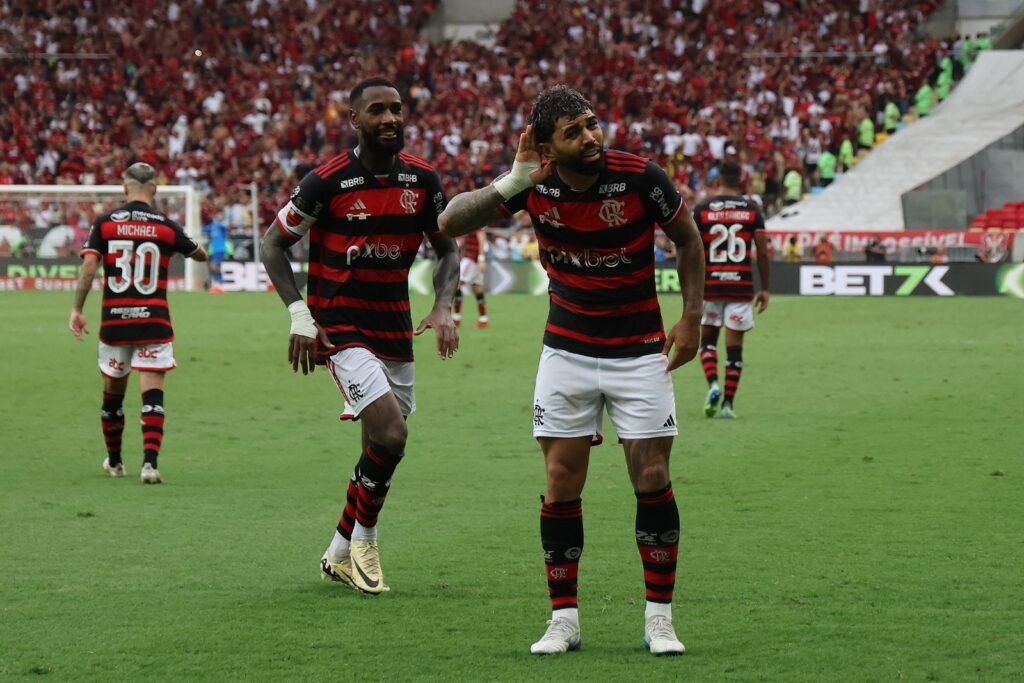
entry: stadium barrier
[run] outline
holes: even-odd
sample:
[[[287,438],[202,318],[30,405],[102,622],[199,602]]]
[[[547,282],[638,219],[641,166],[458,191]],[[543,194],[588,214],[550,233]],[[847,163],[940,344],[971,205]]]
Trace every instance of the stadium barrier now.
[[[0,291],[22,290],[75,291],[78,274],[82,261],[80,257],[44,258],[24,258],[0,257]],[[185,275],[186,262],[182,259],[176,258],[171,260],[168,269],[168,291],[187,290]],[[93,282],[93,290],[102,289],[102,270]]]
[[[804,253],[810,254],[823,235],[832,243],[833,250],[854,260],[861,255],[872,240],[877,237],[890,255],[899,255],[903,261],[914,252],[931,253],[941,246],[951,253],[959,249],[967,253],[986,253],[990,261],[1001,261],[1012,255],[1017,237],[1015,231],[947,230],[917,230],[882,232],[862,231],[795,231],[769,230],[767,234],[777,254],[782,254],[785,244],[794,237]]]
[[[898,263],[872,263],[824,264],[772,262],[772,293],[777,294],[816,296],[994,296],[1005,295],[1024,298],[1024,263],[952,263],[935,265]],[[0,258],[0,291],[21,290],[45,290],[74,291],[80,260],[74,257],[58,259],[24,259]],[[546,294],[548,280],[539,263],[491,262],[485,271],[485,287],[489,293]],[[269,282],[262,264],[227,260],[222,265],[225,292],[266,291]],[[410,270],[410,292],[422,294],[431,294],[432,261],[418,260]],[[678,293],[680,289],[678,274],[673,263],[657,264],[655,281],[658,292],[664,294]],[[170,265],[168,289],[174,291],[185,289],[184,264],[182,259],[173,259]],[[301,289],[306,283],[306,263],[292,263],[297,282]],[[102,282],[98,277],[92,286],[98,290]]]
[[[1024,263],[987,264],[983,263],[914,264],[884,263],[844,264],[813,264],[773,263],[771,275],[772,293],[811,296],[996,296],[1003,295],[1024,298]]]

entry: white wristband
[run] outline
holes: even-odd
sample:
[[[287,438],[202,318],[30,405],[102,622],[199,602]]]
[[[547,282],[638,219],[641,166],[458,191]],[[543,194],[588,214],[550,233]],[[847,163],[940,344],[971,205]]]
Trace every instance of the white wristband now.
[[[540,162],[531,162],[515,161],[510,172],[494,181],[492,185],[504,199],[508,199],[534,186],[534,184],[529,175],[541,167]]]
[[[303,336],[313,338],[317,338],[317,331],[311,314],[305,302],[299,300],[289,305],[288,310],[292,320],[290,334]]]

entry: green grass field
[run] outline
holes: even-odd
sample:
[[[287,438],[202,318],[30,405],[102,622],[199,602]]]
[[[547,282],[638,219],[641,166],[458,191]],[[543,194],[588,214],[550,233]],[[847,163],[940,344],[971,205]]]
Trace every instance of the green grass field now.
[[[392,593],[375,599],[318,580],[317,563],[334,530],[347,477],[358,454],[358,430],[337,420],[341,399],[326,372],[294,376],[286,366],[287,314],[274,295],[172,295],[179,369],[169,376],[161,487],[139,484],[138,382],[132,379],[125,407],[127,480],[104,478],[94,334],[78,344],[66,328],[71,293],[3,293],[0,491],[0,678],[103,681],[364,680],[1010,681],[1024,679],[1024,399],[1024,309],[1011,299],[775,299],[749,339],[735,422],[704,419],[701,409],[705,385],[696,361],[675,374],[680,430],[672,461],[683,534],[675,619],[688,656],[656,660],[642,650],[643,583],[633,535],[634,500],[615,439],[595,450],[584,505],[587,539],[581,567],[582,651],[554,659],[528,655],[549,614],[537,526],[544,468],[530,433],[532,386],[547,303],[538,297],[492,297],[490,330],[464,329],[459,357],[443,363],[431,355],[432,339],[418,339],[418,411],[411,420],[409,446],[381,519],[382,561]],[[86,312],[95,331],[99,321],[99,295],[94,292]],[[676,300],[665,300],[666,318],[679,314]],[[425,313],[429,300],[416,298],[414,316]]]

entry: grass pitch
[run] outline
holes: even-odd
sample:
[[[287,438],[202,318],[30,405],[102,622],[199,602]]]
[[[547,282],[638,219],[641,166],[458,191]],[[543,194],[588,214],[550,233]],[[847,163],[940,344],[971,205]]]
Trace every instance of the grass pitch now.
[[[358,430],[337,420],[341,399],[323,368],[306,378],[286,368],[287,315],[274,295],[172,295],[179,369],[168,377],[162,487],[142,487],[137,478],[141,457],[137,379],[129,384],[125,444],[128,480],[104,478],[95,349],[99,296],[94,292],[86,312],[95,333],[79,345],[65,328],[71,293],[5,293],[3,303],[0,451],[0,678],[41,680],[373,680],[1006,681],[1024,678],[1024,573],[1024,359],[1021,303],[1007,299],[775,299],[748,340],[735,421],[706,420],[701,411],[705,385],[696,361],[675,374],[680,431],[673,457],[674,484],[681,507],[683,540],[675,611],[677,627],[690,652],[683,658],[655,659],[642,650],[643,583],[633,536],[634,501],[615,438],[595,450],[584,504],[587,541],[581,567],[582,651],[555,658],[531,658],[527,647],[542,633],[549,612],[537,529],[543,465],[530,433],[532,388],[547,303],[542,298],[491,297],[491,330],[463,329],[462,349],[454,361],[438,362],[427,337],[417,340],[418,411],[411,420],[408,452],[381,518],[382,561],[392,593],[375,599],[318,580],[317,561],[333,533],[347,476],[358,454]],[[678,301],[665,299],[666,320],[678,314]],[[422,316],[430,301],[416,297],[413,314]]]

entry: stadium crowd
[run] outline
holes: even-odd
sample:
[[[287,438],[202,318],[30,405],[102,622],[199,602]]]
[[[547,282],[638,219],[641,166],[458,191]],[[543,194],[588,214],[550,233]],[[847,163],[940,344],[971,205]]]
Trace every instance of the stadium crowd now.
[[[472,42],[426,43],[417,37],[439,0],[407,0],[282,3],[275,0],[179,0],[111,5],[90,0],[1,1],[0,6],[0,92],[6,105],[0,111],[0,183],[113,183],[132,160],[146,161],[162,171],[164,182],[196,184],[212,198],[206,217],[224,209],[232,231],[249,231],[245,197],[249,182],[259,183],[261,224],[267,224],[304,172],[355,141],[347,120],[347,88],[363,74],[383,73],[400,84],[407,103],[406,149],[433,162],[451,194],[481,185],[509,165],[532,97],[544,87],[562,81],[591,95],[606,128],[608,145],[653,158],[669,170],[691,203],[701,200],[725,158],[742,163],[750,192],[761,196],[769,213],[780,205],[795,170],[800,193],[815,182],[820,157],[856,140],[865,118],[881,125],[890,102],[901,115],[914,111],[920,87],[941,73],[945,55],[961,56],[954,46],[916,37],[915,31],[940,0],[606,0],[599,2],[520,1],[500,27],[493,48]]]

